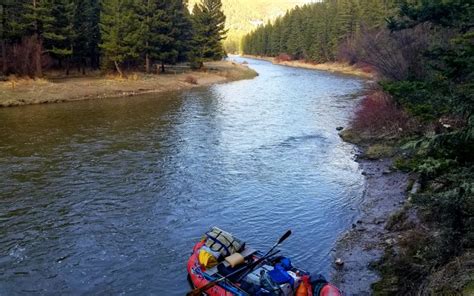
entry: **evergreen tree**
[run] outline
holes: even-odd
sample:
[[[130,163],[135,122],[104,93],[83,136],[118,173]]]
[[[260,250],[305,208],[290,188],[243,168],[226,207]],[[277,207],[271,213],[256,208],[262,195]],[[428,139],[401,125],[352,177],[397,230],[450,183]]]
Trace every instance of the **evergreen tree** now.
[[[289,54],[294,58],[311,60],[317,62],[334,61],[342,45],[351,46],[354,40],[360,36],[362,23],[370,29],[378,27],[384,24],[386,14],[393,9],[394,3],[398,0],[323,0],[287,11],[285,15],[266,25],[262,28],[257,29],[243,38],[242,47],[244,53],[275,56],[281,54]]]
[[[222,43],[226,36],[225,23],[226,18],[222,10],[222,5],[221,0],[202,0],[201,4],[196,4],[193,9],[193,14],[192,16],[194,32],[192,58],[195,64],[200,68],[205,60],[221,60],[225,55]]]
[[[2,73],[7,74],[8,70],[7,45],[12,42],[18,39],[22,36],[22,32],[23,28],[20,21],[21,20],[21,16],[24,12],[22,3],[15,4],[15,1],[11,0],[3,0],[0,4],[0,35],[2,63]]]
[[[99,53],[100,31],[99,27],[100,11],[99,1],[95,0],[83,0],[81,1],[75,1],[73,26],[74,36],[73,48],[74,50],[73,54],[78,67],[82,69],[82,73],[85,74],[85,69],[88,60],[91,67],[95,68],[99,66]]]
[[[50,53],[52,57],[57,58],[61,67],[63,59],[67,59],[66,64],[66,74],[69,75],[69,59],[73,53],[73,43],[75,38],[74,25],[74,3],[70,0],[51,0],[50,4],[51,21],[48,27],[48,31],[44,33],[44,37],[45,41],[44,44],[46,51]]]
[[[170,35],[173,40],[173,47],[177,54],[174,59],[169,61],[171,63],[187,61],[191,49],[191,45],[193,37],[193,25],[191,20],[191,16],[187,7],[187,0],[168,0],[168,12],[170,17],[172,30]]]
[[[161,63],[161,71],[165,72],[165,63],[173,64],[187,60],[191,49],[190,44],[192,41],[193,27],[190,15],[186,5],[187,1],[179,0],[167,0],[166,12],[169,28],[167,35],[169,42],[163,45],[160,54],[159,60]]]
[[[372,29],[380,27],[385,25],[385,18],[388,14],[388,8],[386,8],[386,4],[382,1],[378,0],[366,0],[364,4],[366,4],[361,6],[361,19],[362,25],[368,28],[368,29]]]
[[[164,0],[142,0],[139,7],[139,16],[142,24],[141,33],[145,63],[145,69],[148,74],[151,69],[151,63],[152,59],[161,61],[165,60],[166,51],[165,50],[168,46],[173,41],[170,35],[171,28],[172,26],[166,11],[166,4]]]
[[[298,59],[302,58],[303,54],[303,47],[304,43],[302,31],[303,31],[302,16],[301,10],[297,6],[297,8],[293,10],[290,18],[289,29],[289,38],[286,39],[287,45],[286,44],[287,53],[294,57],[294,58]]]
[[[120,66],[124,61],[138,59],[140,56],[140,51],[143,47],[143,29],[137,16],[137,3],[133,0],[104,0],[102,3],[102,8],[100,20],[100,26],[102,38],[102,42],[100,45],[103,51],[105,67],[112,63],[120,75],[124,75]]]
[[[13,0],[4,0],[0,2],[0,35],[2,63],[2,73],[7,75],[8,68],[7,45],[17,40],[22,36],[23,32],[23,27],[21,24],[21,17],[24,13],[23,8],[23,4],[21,1],[17,1],[21,3],[17,3]]]
[[[52,40],[56,38],[53,25],[55,18],[52,12],[52,2],[45,0],[31,0],[24,6],[26,10],[22,20],[21,20],[27,34],[32,36],[36,43],[35,52],[35,75],[38,77],[42,77],[43,73],[42,68],[42,58],[45,38]]]
[[[339,3],[337,19],[337,27],[339,31],[337,35],[340,39],[344,39],[353,40],[358,32],[360,23],[360,8],[357,0],[341,0]]]

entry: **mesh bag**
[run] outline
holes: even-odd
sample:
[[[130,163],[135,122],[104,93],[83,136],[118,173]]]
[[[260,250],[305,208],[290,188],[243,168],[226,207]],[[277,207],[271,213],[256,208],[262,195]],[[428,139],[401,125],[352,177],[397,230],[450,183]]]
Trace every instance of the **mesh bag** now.
[[[233,254],[241,251],[244,247],[244,243],[230,234],[230,233],[224,231],[214,226],[211,230],[206,233],[206,246],[210,248],[212,251],[219,252],[224,258]]]

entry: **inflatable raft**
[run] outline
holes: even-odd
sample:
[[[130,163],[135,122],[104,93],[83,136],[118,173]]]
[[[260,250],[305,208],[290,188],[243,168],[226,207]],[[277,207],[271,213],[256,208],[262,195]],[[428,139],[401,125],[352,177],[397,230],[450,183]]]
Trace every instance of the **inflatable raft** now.
[[[215,227],[205,234],[200,242],[196,243],[187,264],[188,278],[193,289],[201,288],[216,280],[220,280],[218,283],[202,291],[202,295],[217,296],[246,296],[250,295],[263,296],[285,296],[289,295],[304,296],[341,296],[340,291],[334,286],[327,282],[321,274],[311,274],[292,265],[290,259],[279,255],[279,251],[274,251],[268,255],[248,247],[245,243],[219,228]]]

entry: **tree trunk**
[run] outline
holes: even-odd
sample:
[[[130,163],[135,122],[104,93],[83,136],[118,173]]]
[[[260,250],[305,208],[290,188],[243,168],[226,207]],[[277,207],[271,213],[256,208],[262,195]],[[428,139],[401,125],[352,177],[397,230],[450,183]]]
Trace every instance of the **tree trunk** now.
[[[6,55],[6,40],[2,40],[1,44],[2,50],[2,72],[5,76],[7,74],[8,68],[7,60]]]
[[[115,66],[118,73],[119,73],[120,77],[123,77],[123,73],[120,68],[118,63],[116,62],[118,61],[114,61]]]
[[[35,54],[35,74],[38,78],[43,76],[42,67],[42,41],[40,35],[39,37],[38,29],[38,25],[36,21],[35,20],[34,27],[35,33],[33,38],[34,38],[36,42]],[[33,0],[33,6],[36,10],[37,4],[37,0]]]
[[[70,68],[70,60],[68,57],[66,60],[66,76],[69,76]]]
[[[148,53],[147,53],[145,57],[145,67],[146,73],[150,73],[150,59]]]
[[[85,58],[83,58],[81,59],[82,63],[82,75],[86,75],[86,66],[87,62]]]
[[[145,63],[146,63],[145,67],[146,73],[150,73],[150,59],[148,51],[145,56]],[[148,24],[149,26],[150,22],[150,15],[149,17],[151,2],[152,1],[148,0],[147,3],[147,7],[146,24]],[[149,49],[149,42],[150,41],[146,40],[146,44],[147,52]]]
[[[161,72],[164,73],[165,73],[165,65],[163,61],[161,64]]]
[[[35,38],[37,42],[36,46],[35,55],[35,74],[37,77],[41,77],[43,76],[42,67],[42,43],[40,38],[37,33],[36,35],[35,33]]]

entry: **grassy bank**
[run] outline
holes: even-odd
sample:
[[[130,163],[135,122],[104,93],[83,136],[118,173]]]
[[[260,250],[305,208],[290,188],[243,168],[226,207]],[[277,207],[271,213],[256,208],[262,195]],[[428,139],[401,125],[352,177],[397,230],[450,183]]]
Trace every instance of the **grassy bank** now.
[[[271,62],[274,64],[287,66],[292,67],[316,70],[355,76],[360,77],[366,79],[374,79],[375,75],[370,71],[350,65],[346,63],[339,62],[323,63],[318,64],[304,61],[305,60],[298,60],[286,61],[280,60],[274,57],[255,56],[247,55],[242,56],[245,57],[263,60]]]
[[[186,89],[230,81],[253,78],[258,74],[248,67],[229,62],[212,62],[206,64],[202,71],[187,71],[176,75],[170,71],[163,75],[138,73],[128,73],[126,78],[120,78],[114,75],[103,75],[99,73],[92,73],[85,76],[67,77],[54,75],[54,73],[47,74],[44,79],[22,79],[11,77],[8,81],[0,82],[0,107],[4,107],[83,100],[101,98],[131,96],[149,93],[156,93]]]

